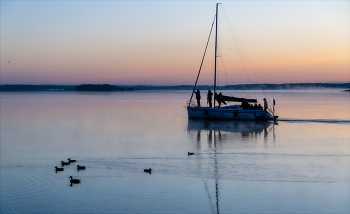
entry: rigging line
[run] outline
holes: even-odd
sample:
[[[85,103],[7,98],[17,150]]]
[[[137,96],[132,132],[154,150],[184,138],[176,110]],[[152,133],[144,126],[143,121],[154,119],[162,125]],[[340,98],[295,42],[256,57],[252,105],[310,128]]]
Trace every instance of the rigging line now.
[[[213,202],[210,194],[208,186],[207,181],[204,181],[205,189],[207,193],[209,201],[209,203],[211,207],[212,212],[213,214],[215,210],[214,207]]]
[[[234,82],[227,72],[226,68],[224,64],[223,58],[220,50],[220,46],[218,46],[220,56],[222,65],[223,67],[226,79],[226,86],[227,84],[227,76],[232,82],[233,84]],[[240,92],[240,96],[243,98],[242,92],[241,94]],[[231,93],[231,97],[233,95],[231,91],[230,95]]]
[[[232,29],[230,23],[228,19],[225,11],[223,7],[222,7],[225,17],[229,25],[230,31],[234,41],[236,47],[238,52],[243,65],[247,76],[250,83],[251,85],[252,83],[250,79],[249,75],[247,71],[247,69],[242,57],[241,52],[239,48],[235,38],[232,32]],[[253,91],[253,92],[256,99],[256,96],[255,91]]]
[[[243,50],[244,55],[247,59],[249,65],[253,72],[253,73],[259,84],[258,84],[263,92],[263,93],[268,100],[270,104],[272,104],[271,100],[270,100],[258,78],[254,69],[248,57],[247,56],[247,55],[242,45],[238,39],[239,46],[240,45],[242,48],[242,52]],[[232,32],[233,31],[236,35],[236,32],[232,29],[231,24],[228,19],[225,12],[224,7],[223,9],[224,13],[228,23],[229,23],[231,33],[233,38],[235,37],[234,36]],[[236,41],[234,38],[235,43],[236,43]],[[237,48],[238,50],[238,47]]]
[[[197,84],[201,70],[203,64],[207,49],[211,35],[214,24],[216,18],[216,14],[214,17],[214,18],[210,31],[209,35],[205,49],[202,59],[199,70],[197,76],[195,84],[192,91],[190,100],[188,104],[188,106],[189,106],[192,100],[195,88]]]

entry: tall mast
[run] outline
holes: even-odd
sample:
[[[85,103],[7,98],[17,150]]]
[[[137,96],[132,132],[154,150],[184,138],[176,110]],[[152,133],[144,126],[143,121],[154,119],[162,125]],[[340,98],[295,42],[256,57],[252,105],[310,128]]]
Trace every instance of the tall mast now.
[[[215,51],[214,56],[215,54],[214,61],[214,108],[215,106],[215,102],[216,86],[216,77],[217,61],[217,41],[218,25],[218,5],[221,3],[217,3],[216,6],[216,24],[215,41]]]

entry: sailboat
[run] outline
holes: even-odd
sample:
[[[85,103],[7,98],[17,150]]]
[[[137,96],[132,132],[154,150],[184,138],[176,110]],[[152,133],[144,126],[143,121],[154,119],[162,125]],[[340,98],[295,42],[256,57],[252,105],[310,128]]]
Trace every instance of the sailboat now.
[[[195,84],[193,88],[190,100],[187,105],[188,118],[207,119],[213,120],[275,120],[279,117],[274,115],[274,110],[275,100],[273,100],[273,110],[267,109],[267,102],[265,99],[264,108],[260,105],[261,104],[257,105],[257,99],[252,99],[236,97],[221,95],[216,93],[217,60],[218,54],[217,56],[218,47],[217,43],[218,27],[218,6],[220,3],[216,3],[215,26],[215,44],[214,69],[214,106],[205,107],[201,107],[198,101],[196,106],[192,101],[194,93],[198,93],[200,91],[195,92],[195,90],[198,80],[200,74],[200,70],[199,70]],[[239,104],[220,107],[222,102],[226,105],[226,102],[238,102]],[[209,36],[205,51],[207,49],[210,37]],[[201,69],[203,62],[205,54],[204,54],[200,68]],[[212,31],[214,22],[213,22],[211,30]],[[219,104],[216,107],[216,102]]]

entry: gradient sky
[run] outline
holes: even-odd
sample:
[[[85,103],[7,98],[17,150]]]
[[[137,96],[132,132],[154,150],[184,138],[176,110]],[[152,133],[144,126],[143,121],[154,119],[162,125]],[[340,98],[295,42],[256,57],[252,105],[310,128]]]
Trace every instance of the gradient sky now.
[[[0,84],[76,84],[91,83],[100,84],[104,83],[122,85],[148,84],[159,85],[190,85],[194,84],[215,12],[215,1],[7,1],[1,0],[1,63]],[[349,30],[350,26],[349,1],[263,1],[222,1],[219,14],[220,27],[219,40],[220,49],[219,66],[219,85],[252,83],[329,82],[350,82],[349,62],[350,58]],[[198,84],[213,84],[213,43],[211,43]]]

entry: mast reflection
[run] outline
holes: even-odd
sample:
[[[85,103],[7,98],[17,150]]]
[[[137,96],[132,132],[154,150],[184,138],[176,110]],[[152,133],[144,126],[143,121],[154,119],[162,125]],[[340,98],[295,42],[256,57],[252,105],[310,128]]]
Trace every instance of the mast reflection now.
[[[204,185],[209,201],[212,213],[220,214],[219,203],[219,182],[220,178],[219,165],[219,157],[221,153],[217,150],[224,150],[226,146],[221,146],[225,143],[230,142],[236,142],[237,139],[249,139],[245,142],[251,142],[255,140],[263,138],[264,140],[264,145],[267,146],[268,140],[269,132],[272,132],[273,142],[275,142],[274,125],[278,125],[272,121],[219,121],[197,120],[193,120],[189,119],[187,129],[188,133],[193,137],[196,143],[198,152],[202,150],[202,135],[206,133],[207,139],[208,148],[212,153],[214,162],[213,166],[213,170],[215,190],[215,205],[210,194],[207,181],[204,181]]]

